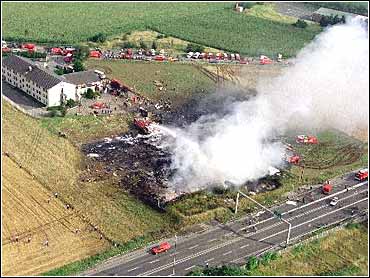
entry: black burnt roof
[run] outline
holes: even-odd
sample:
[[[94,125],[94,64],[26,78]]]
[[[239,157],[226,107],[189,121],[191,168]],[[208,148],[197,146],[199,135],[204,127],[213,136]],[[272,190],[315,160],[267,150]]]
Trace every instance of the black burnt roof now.
[[[10,55],[10,56],[3,58],[2,62],[3,66],[5,66],[13,70],[13,71],[22,75],[28,80],[30,80],[42,88],[49,89],[53,87],[63,81],[61,78],[46,70],[38,67],[37,65],[30,60],[23,57],[18,56],[14,55]]]

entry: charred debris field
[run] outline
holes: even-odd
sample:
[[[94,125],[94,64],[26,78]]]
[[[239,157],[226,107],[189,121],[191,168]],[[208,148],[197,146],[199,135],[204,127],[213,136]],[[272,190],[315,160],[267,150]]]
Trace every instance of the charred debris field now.
[[[109,180],[112,176],[119,180],[120,187],[131,195],[157,209],[164,209],[169,205],[185,216],[190,216],[220,208],[232,209],[234,205],[235,190],[231,188],[226,189],[219,185],[197,192],[190,193],[173,190],[169,185],[169,181],[177,170],[170,167],[172,155],[170,151],[162,147],[161,141],[165,135],[160,131],[142,135],[133,125],[128,132],[118,136],[108,137],[82,145],[82,151],[86,157],[86,170],[81,177],[82,181],[89,182],[104,180]],[[296,165],[286,164],[280,175],[268,176],[253,182],[249,182],[244,185],[245,189],[262,194],[266,200],[277,199],[290,190],[292,184],[316,184],[356,167],[367,164],[366,145],[341,132],[331,130],[317,133],[319,144],[309,146],[296,143],[294,139],[298,132],[290,132],[285,138],[275,138],[293,147],[295,152],[302,156],[302,161]],[[227,95],[218,96],[212,95],[206,98],[198,96],[174,111],[159,112],[157,116],[162,124],[172,126],[183,127],[197,120],[202,116],[214,113],[221,117],[229,112],[228,108],[233,102],[246,100],[256,94],[252,91],[248,94],[237,92]],[[301,181],[301,168],[304,164],[306,173]]]

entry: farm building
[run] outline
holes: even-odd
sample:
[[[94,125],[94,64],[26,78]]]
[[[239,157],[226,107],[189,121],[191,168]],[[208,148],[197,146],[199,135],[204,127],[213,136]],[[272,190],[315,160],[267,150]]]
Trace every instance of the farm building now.
[[[316,22],[320,22],[321,18],[324,16],[336,16],[336,14],[339,17],[345,16],[344,17],[356,18],[360,18],[367,22],[367,17],[356,14],[345,12],[340,11],[332,9],[325,8],[321,7],[323,8],[320,8],[312,14],[312,20]]]
[[[75,85],[67,82],[62,78],[49,71],[42,67],[36,65],[35,63],[28,59],[14,55],[11,55],[2,59],[2,79],[26,93],[47,106],[59,106],[64,101],[68,99],[76,100],[76,92]]]
[[[98,87],[100,89],[102,86],[102,82],[101,75],[92,70],[88,70],[90,71],[84,71],[71,73],[63,75],[63,77],[67,82],[75,85],[76,91],[77,96],[79,97],[83,94],[90,88],[94,90]]]

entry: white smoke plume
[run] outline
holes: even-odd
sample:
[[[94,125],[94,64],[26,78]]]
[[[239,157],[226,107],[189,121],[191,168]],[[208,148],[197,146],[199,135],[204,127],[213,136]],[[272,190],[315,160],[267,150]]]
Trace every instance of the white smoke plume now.
[[[352,21],[343,25],[337,25],[326,30],[298,54],[292,65],[270,83],[263,82],[257,86],[258,95],[247,101],[236,102],[228,110],[232,112],[220,118],[215,114],[204,116],[184,129],[166,128],[173,135],[166,145],[173,153],[172,166],[177,171],[170,183],[179,191],[194,191],[216,184],[223,184],[225,180],[238,184],[257,179],[267,174],[270,166],[277,167],[281,166],[284,149],[282,143],[270,141],[276,136],[281,135],[294,124],[304,128],[323,128],[332,127],[348,131],[360,124],[367,125],[369,101],[368,95],[369,87],[369,53],[367,32],[358,22]]]

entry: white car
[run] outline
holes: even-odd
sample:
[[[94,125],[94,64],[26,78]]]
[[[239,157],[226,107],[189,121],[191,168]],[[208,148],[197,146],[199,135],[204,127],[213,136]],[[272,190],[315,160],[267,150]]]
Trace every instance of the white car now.
[[[332,206],[335,206],[338,202],[339,201],[338,197],[334,197],[330,202],[331,207]]]

